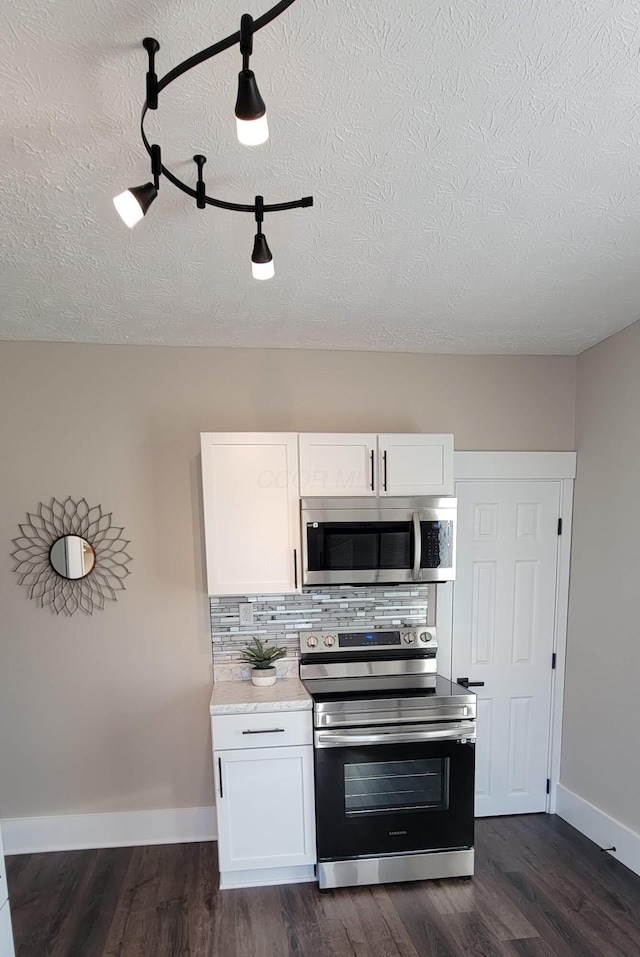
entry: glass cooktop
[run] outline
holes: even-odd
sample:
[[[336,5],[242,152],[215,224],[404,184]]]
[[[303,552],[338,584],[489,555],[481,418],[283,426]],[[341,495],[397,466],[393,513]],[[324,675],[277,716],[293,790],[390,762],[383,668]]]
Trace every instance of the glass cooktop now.
[[[402,675],[398,676],[375,676],[340,678],[310,678],[302,679],[302,683],[315,702],[322,702],[344,700],[368,700],[399,695],[403,697],[452,697],[473,695],[472,691],[439,675]]]

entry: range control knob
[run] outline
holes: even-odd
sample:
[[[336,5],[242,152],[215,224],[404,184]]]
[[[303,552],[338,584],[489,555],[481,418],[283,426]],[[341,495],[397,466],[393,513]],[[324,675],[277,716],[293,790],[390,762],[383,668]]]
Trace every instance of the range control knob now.
[[[430,632],[421,632],[419,637],[421,642],[427,642],[431,641],[433,636]]]
[[[414,633],[405,633],[404,636],[404,642],[408,644],[415,642],[416,638],[416,634]]]
[[[335,643],[335,636],[331,635],[326,635],[324,638],[324,645],[328,647],[332,647]]]
[[[312,635],[307,638],[307,645],[310,647],[316,647],[318,643],[318,640],[316,636]]]

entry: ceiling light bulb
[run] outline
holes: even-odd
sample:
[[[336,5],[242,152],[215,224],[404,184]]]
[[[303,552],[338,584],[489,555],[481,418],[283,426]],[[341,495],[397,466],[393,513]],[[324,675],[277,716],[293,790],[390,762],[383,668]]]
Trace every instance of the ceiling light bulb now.
[[[255,280],[265,280],[273,278],[275,274],[275,271],[273,259],[264,263],[257,263],[252,260],[252,275]]]
[[[240,143],[250,146],[259,145],[267,141],[269,135],[265,104],[260,94],[253,71],[245,69],[238,74],[238,92],[235,109],[237,124],[237,133]]]
[[[265,112],[263,116],[253,120],[244,120],[236,117],[237,131],[237,136],[239,141],[242,145],[251,146],[261,145],[267,141],[269,136],[267,117]]]
[[[266,238],[263,233],[258,232],[255,237],[252,255],[252,275],[254,279],[261,280],[272,279],[275,274],[273,258],[267,243]]]
[[[157,188],[150,182],[138,187],[133,187],[116,196],[113,200],[114,205],[118,213],[126,225],[131,228],[145,216],[151,204],[157,195]]]

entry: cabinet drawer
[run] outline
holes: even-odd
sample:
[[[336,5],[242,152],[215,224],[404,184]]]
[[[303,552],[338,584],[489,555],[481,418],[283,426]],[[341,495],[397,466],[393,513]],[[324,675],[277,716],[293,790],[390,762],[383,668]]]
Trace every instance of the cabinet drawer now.
[[[286,746],[312,744],[312,710],[289,712],[249,713],[212,716],[212,724],[213,746],[216,751],[221,750]]]

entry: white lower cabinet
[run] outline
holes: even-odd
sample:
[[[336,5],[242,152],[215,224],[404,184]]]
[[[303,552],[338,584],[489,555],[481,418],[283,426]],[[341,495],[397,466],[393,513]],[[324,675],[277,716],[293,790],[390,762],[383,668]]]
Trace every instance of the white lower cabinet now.
[[[314,880],[316,865],[313,748],[310,743],[288,743],[287,739],[309,741],[312,714],[308,711],[213,717],[214,757],[218,834],[218,851],[221,888],[266,885]],[[234,739],[238,733],[247,735],[248,746],[225,750],[217,745]],[[264,737],[267,747],[256,747],[257,739]],[[282,746],[272,746],[274,739],[282,737]],[[247,725],[243,732],[238,730],[238,721]],[[291,728],[291,720],[296,717],[297,728]],[[233,736],[226,725],[233,725]]]
[[[0,957],[14,957],[14,947],[9,902],[5,901],[4,905],[0,909]]]

